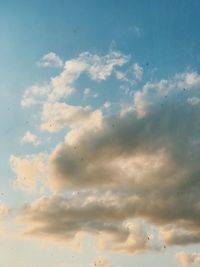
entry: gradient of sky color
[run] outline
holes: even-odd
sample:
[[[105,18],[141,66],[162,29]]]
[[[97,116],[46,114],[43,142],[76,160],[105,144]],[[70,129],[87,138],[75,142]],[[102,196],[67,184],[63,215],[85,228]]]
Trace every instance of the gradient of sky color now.
[[[0,237],[0,265],[8,267],[118,267],[177,267],[200,266],[200,212],[199,181],[200,169],[199,165],[200,153],[200,34],[199,1],[158,0],[146,1],[97,0],[19,1],[0,1],[0,125],[0,216],[1,220]]]

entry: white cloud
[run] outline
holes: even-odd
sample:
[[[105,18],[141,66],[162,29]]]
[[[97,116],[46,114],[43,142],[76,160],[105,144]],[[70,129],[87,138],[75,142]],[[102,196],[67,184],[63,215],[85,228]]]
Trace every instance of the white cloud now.
[[[43,102],[50,91],[49,85],[45,84],[43,85],[34,85],[27,89],[25,91],[22,98],[21,102],[21,106],[25,108],[27,108],[37,104]]]
[[[44,104],[42,114],[42,121],[41,128],[42,130],[46,130],[50,132],[55,132],[60,130],[65,127],[75,128],[80,129],[97,128],[101,127],[102,115],[100,110],[98,110],[92,111],[89,107],[75,106],[66,104],[64,103],[59,102],[55,103],[48,103]]]
[[[114,51],[110,51],[106,56],[100,56],[95,54],[93,55],[88,52],[81,53],[78,57],[73,59],[67,60],[64,64],[64,68],[61,73],[54,77],[51,77],[50,81],[44,86],[33,86],[27,89],[24,94],[21,103],[22,107],[29,107],[39,102],[40,104],[40,99],[43,98],[51,102],[56,102],[62,98],[70,95],[75,91],[74,87],[74,83],[79,77],[83,73],[87,73],[91,79],[97,81],[106,80],[112,73],[115,67],[119,67],[123,65],[129,61],[129,57],[124,55],[119,52]]]
[[[200,76],[196,72],[177,73],[175,76],[168,80],[161,80],[157,82],[147,82],[141,90],[135,92],[134,97],[134,102],[136,110],[139,116],[144,116],[146,112],[150,109],[153,104],[158,106],[166,102],[165,100],[175,99],[177,93],[181,94],[189,92],[191,95],[191,92],[195,93],[200,86]],[[182,94],[183,102],[188,100]],[[194,97],[193,102],[194,104]]]
[[[39,137],[29,131],[27,131],[24,135],[21,141],[23,143],[31,143],[35,145],[38,145],[40,142]]]
[[[128,57],[118,52],[112,51],[105,56],[93,55],[88,52],[81,53],[77,58],[69,60],[65,62],[64,71],[58,76],[52,79],[53,88],[52,92],[49,97],[49,100],[54,101],[59,99],[64,96],[67,92],[73,88],[72,84],[80,75],[80,74],[84,72],[88,73],[91,79],[97,81],[106,80],[112,73],[113,69],[117,66],[121,66],[125,64],[129,59]]]
[[[49,53],[44,55],[40,61],[39,61],[38,65],[42,67],[54,67],[58,68],[63,66],[64,63],[63,62],[60,57],[53,52],[51,52]]]
[[[110,53],[102,57],[95,55],[94,56],[88,53],[84,53],[80,55],[83,61],[87,63],[87,70],[89,74],[93,80],[106,80],[112,73],[112,72],[116,66],[121,66],[128,62],[129,58],[129,57],[124,55],[119,52],[113,51],[110,52]]]

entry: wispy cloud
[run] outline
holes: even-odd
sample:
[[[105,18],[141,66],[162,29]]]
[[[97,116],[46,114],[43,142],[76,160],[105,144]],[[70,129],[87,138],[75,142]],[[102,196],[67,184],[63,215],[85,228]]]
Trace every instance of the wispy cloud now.
[[[58,68],[63,67],[64,62],[62,60],[58,55],[55,54],[57,53],[51,52],[49,53],[44,55],[40,61],[38,62],[38,66],[43,67],[51,67]]]

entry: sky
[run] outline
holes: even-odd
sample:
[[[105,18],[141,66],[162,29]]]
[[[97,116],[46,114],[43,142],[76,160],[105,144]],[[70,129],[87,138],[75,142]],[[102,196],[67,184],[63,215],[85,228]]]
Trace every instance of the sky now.
[[[9,0],[0,2],[0,122],[0,265],[7,267],[186,267],[200,267],[200,164],[200,32],[199,1],[135,0],[83,1],[79,0],[55,1],[40,0],[20,1]]]

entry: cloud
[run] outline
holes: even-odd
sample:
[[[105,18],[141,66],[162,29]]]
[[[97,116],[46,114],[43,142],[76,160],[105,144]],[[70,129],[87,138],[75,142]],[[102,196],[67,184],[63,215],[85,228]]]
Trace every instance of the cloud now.
[[[40,143],[39,138],[39,137],[29,131],[27,131],[24,135],[21,141],[23,143],[31,143],[35,145],[38,145]]]
[[[43,101],[47,98],[46,97],[50,91],[49,85],[47,84],[43,84],[45,85],[34,85],[25,90],[25,91],[22,98],[21,102],[21,106],[24,108],[28,108],[37,104],[40,103],[45,102]]]
[[[72,87],[74,81],[84,72],[88,74],[92,80],[98,81],[105,80],[109,77],[116,66],[121,66],[125,64],[129,59],[128,57],[124,55],[119,52],[112,51],[105,56],[93,55],[88,52],[81,53],[77,58],[66,61],[65,63],[63,72],[59,75],[51,80],[53,87],[52,93],[50,94],[49,99],[51,101],[57,101],[67,93]]]
[[[58,102],[54,103],[48,103],[44,104],[42,114],[41,120],[42,120],[41,128],[42,130],[46,130],[50,132],[55,132],[60,130],[65,127],[75,128],[77,129],[81,128],[81,130],[82,130],[86,128],[97,128],[101,127],[102,117],[101,111],[99,110],[92,111],[91,108],[87,107],[78,106],[70,105],[64,103]]]
[[[118,80],[125,82],[130,85],[132,86],[137,84],[137,82],[142,80],[143,74],[143,70],[142,66],[141,66],[137,63],[135,63],[127,68],[126,70],[122,71],[117,69],[116,71],[115,69],[115,75]]]
[[[98,97],[98,93],[91,92],[93,91],[89,88],[85,88],[84,92],[83,93],[83,94],[85,98],[90,98],[88,97],[92,98],[90,97],[94,98],[97,98]]]
[[[135,74],[136,79],[140,81],[142,79],[143,73],[143,68],[137,63],[136,62],[133,66],[134,76]]]
[[[87,67],[86,69],[89,74],[93,80],[104,80],[108,78],[112,73],[112,72],[116,66],[121,66],[128,62],[129,58],[129,57],[124,55],[119,52],[113,51],[110,52],[110,53],[102,57],[101,57],[97,55],[92,55],[88,53],[83,53],[80,55],[80,59],[84,62],[86,63]]]
[[[111,107],[111,103],[108,101],[107,101],[103,104],[103,108],[108,109]]]
[[[66,190],[70,188],[104,188],[108,190],[113,190],[117,196],[116,203],[121,203],[114,209],[111,205],[109,208],[115,216],[119,216],[121,223],[128,218],[143,218],[149,223],[159,225],[176,224],[192,228],[192,224],[197,228],[199,224],[199,210],[196,204],[199,200],[198,185],[198,176],[199,166],[198,162],[199,154],[198,144],[199,120],[199,110],[194,106],[187,106],[183,105],[177,106],[176,102],[171,102],[163,108],[155,106],[145,117],[140,118],[133,112],[128,113],[122,117],[116,117],[105,120],[101,128],[95,131],[88,131],[80,137],[75,147],[67,143],[58,145],[52,154],[49,161],[50,167],[49,182],[52,190]],[[89,218],[86,210],[83,210],[84,214]],[[104,209],[102,213],[108,216]],[[122,211],[115,213],[115,209]],[[78,222],[80,217],[76,217]],[[120,191],[116,189],[120,187]],[[92,217],[89,221],[93,221]]]
[[[46,102],[56,102],[63,98],[68,96],[74,92],[75,92],[74,83],[80,76],[82,73],[86,73],[91,79],[95,81],[99,81],[106,80],[112,73],[115,68],[122,66],[129,61],[129,57],[119,52],[115,51],[110,51],[106,56],[102,56],[95,54],[94,55],[88,52],[83,52],[76,58],[68,60],[64,63],[64,68],[59,74],[54,77],[51,77],[49,82],[44,85],[36,85],[31,87],[26,90],[22,98],[21,105],[24,107],[29,107],[38,103],[41,103],[41,99],[45,99]],[[46,63],[51,64],[46,59]]]
[[[46,176],[47,170],[47,157],[46,155],[41,153],[36,155],[26,156],[21,157],[13,155],[10,156],[10,164],[12,169],[15,173],[16,175],[16,179],[14,182],[14,187],[30,193],[34,192],[40,184],[40,189],[41,191],[44,184],[45,186],[46,181],[44,180]]]
[[[181,93],[183,93],[190,98],[197,96],[191,95],[191,92],[198,93],[198,89],[200,85],[200,75],[196,72],[185,72],[183,73],[179,73],[175,75],[175,76],[168,80],[163,79],[157,82],[148,82],[144,85],[142,89],[135,92],[134,97],[134,102],[136,110],[139,116],[143,116],[152,106],[164,104],[167,102],[162,100],[166,100],[175,99],[179,93],[179,95],[181,100],[187,101]],[[191,102],[191,100],[188,101]]]
[[[127,74],[121,71],[117,70],[118,71],[115,71],[116,78],[119,80],[123,80],[127,81],[126,74],[127,76]]]
[[[92,110],[87,107],[69,105],[63,102],[52,101],[62,96],[62,90],[51,99],[43,104],[42,127],[49,131],[57,131],[65,127],[69,127],[65,140],[54,148],[48,159],[47,170],[41,175],[46,178],[44,186],[49,187],[53,193],[58,195],[39,199],[26,207],[21,211],[20,220],[25,226],[24,234],[45,238],[69,240],[78,234],[87,233],[100,237],[101,244],[107,248],[124,253],[136,253],[143,252],[149,249],[159,249],[159,242],[163,242],[169,245],[182,245],[199,242],[198,235],[200,231],[199,222],[200,218],[199,177],[200,139],[199,135],[200,127],[200,105],[191,105],[186,99],[199,96],[200,76],[195,72],[186,72],[177,74],[167,80],[148,82],[139,90],[135,92],[131,108],[125,112],[103,117],[100,110]],[[63,73],[56,78],[57,82],[69,86],[82,72],[87,72],[91,78],[98,81],[106,79],[112,72],[114,67],[124,63],[125,59],[118,54],[101,57],[83,53],[78,58],[66,62]],[[35,166],[34,170],[28,172],[35,188],[34,180],[41,176],[37,160],[29,165],[32,158],[14,156],[12,165],[19,181],[23,175],[24,169]],[[160,228],[160,241],[154,240],[149,242],[147,230],[152,225]],[[147,226],[137,228],[138,222],[143,222]],[[70,196],[74,190],[79,192],[75,195]],[[131,222],[134,226],[126,227]],[[61,197],[59,193],[65,195]]]
[[[123,210],[115,203],[116,199],[98,195],[95,194],[91,195],[79,193],[81,194],[76,194],[70,198],[58,197],[59,196],[49,197],[43,197],[34,202],[30,205],[26,205],[21,212],[21,214],[18,218],[18,222],[27,226],[22,233],[25,236],[39,237],[39,239],[64,242],[69,242],[74,239],[74,237],[83,233],[91,234],[98,240],[98,244],[101,248],[115,251],[121,253],[135,254],[143,252],[147,250],[156,250],[159,248],[151,243],[148,238],[145,228],[136,222],[130,222],[126,220],[122,221],[123,216],[124,220],[129,215],[123,215]]]
[[[165,228],[160,230],[160,238],[168,245],[177,245],[181,246],[191,244],[200,243],[200,230],[197,228],[196,230],[191,227],[185,227],[185,229],[182,227],[181,229],[181,224],[179,228],[178,225],[175,227],[174,228],[173,225],[170,228],[169,226]]]
[[[64,63],[63,62],[58,55],[57,56],[54,52],[50,52],[50,53],[44,55],[40,61],[39,61],[38,65],[41,67],[53,67],[58,68],[62,67]]]
[[[115,185],[117,186],[129,183],[135,183],[140,176],[142,181],[160,182],[159,177],[167,177],[166,182],[175,182],[174,178],[181,176],[183,180],[189,175],[196,172],[198,153],[197,147],[198,141],[197,131],[198,132],[199,111],[189,106],[177,106],[177,103],[170,103],[163,108],[159,107],[154,110],[143,118],[139,119],[133,111],[126,114],[122,117],[117,116],[112,118],[104,119],[101,127],[94,131],[87,131],[77,139],[76,148],[67,143],[61,144],[57,146],[50,159],[50,164],[52,168],[52,175],[50,179],[57,184],[61,183],[63,187],[73,186],[77,187],[88,186],[101,186]],[[181,137],[177,140],[177,130]],[[152,165],[154,162],[160,162],[160,164]],[[137,166],[141,166],[142,172],[140,170]],[[190,135],[187,133],[190,128]],[[194,120],[190,120],[191,116]],[[176,114],[176,119],[173,115]]]
[[[200,262],[200,253],[190,253],[184,252],[180,252],[176,254],[176,258],[180,264],[181,267],[189,267],[194,265],[194,263],[196,267],[197,266],[196,263],[199,264]]]

